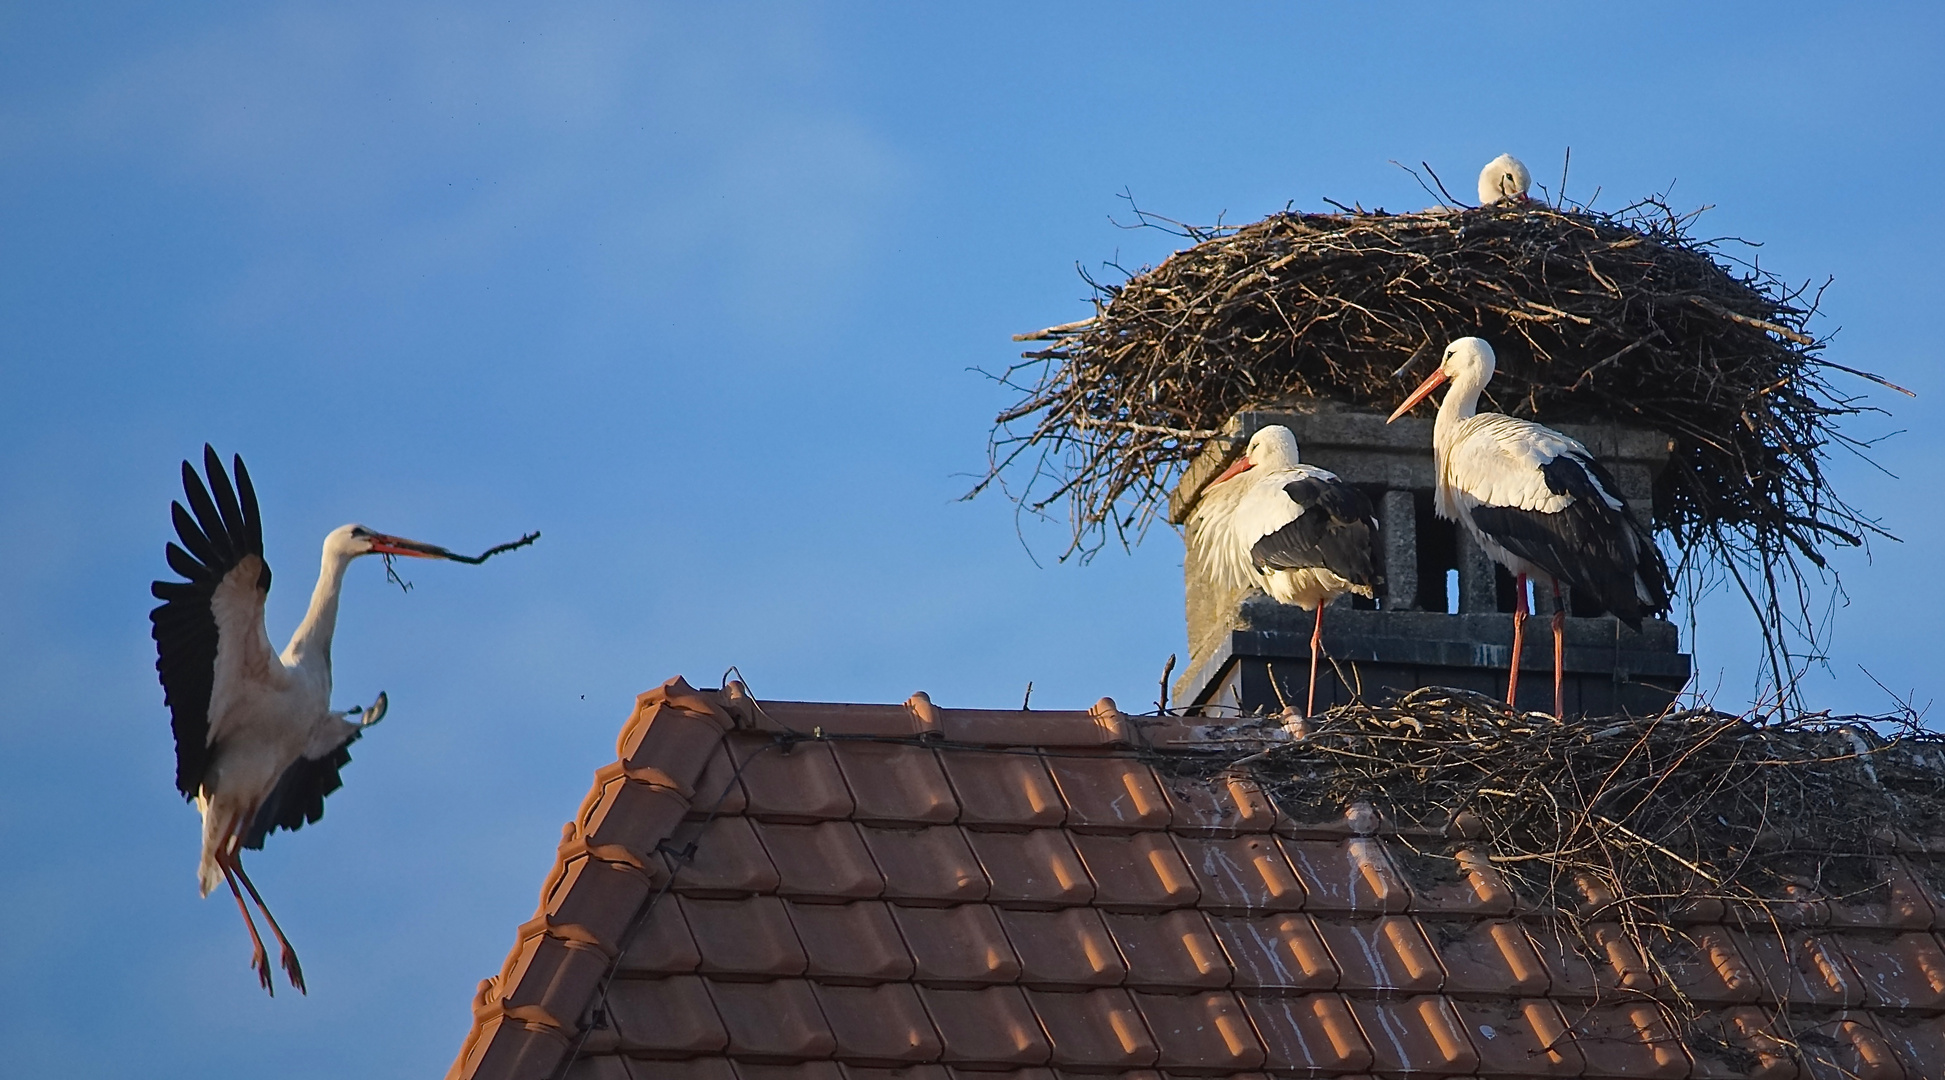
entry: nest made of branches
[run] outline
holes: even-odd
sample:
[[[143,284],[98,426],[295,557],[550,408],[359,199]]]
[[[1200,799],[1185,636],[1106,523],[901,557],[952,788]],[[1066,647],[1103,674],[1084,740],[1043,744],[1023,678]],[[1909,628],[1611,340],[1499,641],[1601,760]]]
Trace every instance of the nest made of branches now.
[[[1661,963],[1685,924],[1726,918],[1771,929],[1818,923],[1828,902],[1860,907],[1889,901],[1890,862],[1901,852],[1931,852],[1945,835],[1945,738],[1921,729],[1915,714],[1886,717],[1803,716],[1777,721],[1700,709],[1651,717],[1557,718],[1513,711],[1498,701],[1464,691],[1433,687],[1415,690],[1387,706],[1349,705],[1302,721],[1289,741],[1249,738],[1251,726],[1274,729],[1281,720],[1244,721],[1231,731],[1241,737],[1195,754],[1158,755],[1157,766],[1181,776],[1248,775],[1295,821],[1327,821],[1362,803],[1392,827],[1407,846],[1403,869],[1423,884],[1461,878],[1460,850],[1482,850],[1531,910],[1550,915],[1583,938],[1597,925],[1621,927],[1652,965]],[[1909,863],[1937,887],[1940,869],[1926,853]],[[1660,986],[1681,981],[1656,970]]]
[[[1801,559],[1820,571],[1831,546],[1855,546],[1880,529],[1830,490],[1825,467],[1832,448],[1865,446],[1838,430],[1838,422],[1867,408],[1826,381],[1833,364],[1806,327],[1817,297],[1723,254],[1723,243],[1692,235],[1694,219],[1651,199],[1612,214],[1540,204],[1410,213],[1280,213],[1241,228],[1202,229],[1141,215],[1198,242],[1118,284],[1094,281],[1093,317],[1020,337],[1046,343],[1000,377],[1023,398],[996,419],[988,473],[975,492],[999,481],[1023,508],[1039,514],[1064,501],[1073,527],[1071,553],[1092,553],[1111,536],[1129,544],[1148,527],[1184,467],[1236,412],[1322,398],[1389,412],[1457,337],[1477,335],[1494,345],[1499,369],[1481,407],[1547,422],[1613,422],[1663,431],[1675,449],[1654,490],[1653,527],[1735,575],[1771,626],[1783,627],[1775,597],[1787,579],[1802,593]]]

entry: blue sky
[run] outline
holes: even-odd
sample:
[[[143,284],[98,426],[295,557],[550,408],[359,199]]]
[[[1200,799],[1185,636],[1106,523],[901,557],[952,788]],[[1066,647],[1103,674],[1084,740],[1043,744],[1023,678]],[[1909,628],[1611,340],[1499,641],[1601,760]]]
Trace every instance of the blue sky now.
[[[1673,185],[1676,205],[1713,205],[1703,230],[1763,240],[1762,263],[1793,280],[1835,275],[1819,330],[1839,330],[1832,356],[1918,390],[1912,402],[1857,384],[1894,415],[1858,424],[1893,477],[1838,459],[1838,488],[1906,540],[1840,559],[1849,600],[1833,614],[1832,662],[1806,686],[1814,706],[1881,711],[1898,694],[1938,695],[1940,381],[1933,335],[1941,239],[1941,16],[1926,5],[1559,6],[498,4],[0,4],[0,559],[0,905],[15,915],[0,961],[0,1046],[19,1075],[417,1077],[444,1070],[465,1030],[474,982],[495,971],[534,900],[555,841],[638,692],[677,672],[709,685],[732,663],[768,697],[1013,706],[1031,679],[1037,706],[1150,705],[1164,658],[1182,648],[1180,543],[1170,531],[1082,566],[1054,564],[1064,525],[1017,527],[1005,501],[959,502],[1005,394],[968,369],[1007,363],[1011,334],[1086,314],[1075,266],[1158,261],[1168,238],[1114,227],[1119,191],[1178,219],[1239,221],[1329,197],[1401,209],[1426,199],[1389,160],[1428,161],[1450,181],[1511,150],[1550,185],[1571,145],[1570,193],[1610,205]],[[539,545],[479,568],[413,565],[404,595],[370,562],[353,567],[334,659],[343,705],[389,691],[393,713],[362,742],[322,825],[274,839],[253,872],[303,953],[313,993],[263,998],[228,900],[195,898],[196,817],[171,787],[172,751],[145,623],[182,459],[208,441],[249,461],[265,506],[275,639],[300,617],[324,532],[347,520],[468,550],[542,529]],[[1749,622],[1726,597],[1703,604],[1695,646],[1703,686],[1734,705],[1754,688]]]

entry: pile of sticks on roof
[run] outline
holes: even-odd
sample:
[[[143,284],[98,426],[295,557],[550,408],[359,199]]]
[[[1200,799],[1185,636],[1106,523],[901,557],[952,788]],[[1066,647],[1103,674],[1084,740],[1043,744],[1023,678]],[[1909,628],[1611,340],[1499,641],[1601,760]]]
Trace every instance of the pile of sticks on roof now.
[[[1285,814],[1299,821],[1340,820],[1346,807],[1365,803],[1397,828],[1414,850],[1406,869],[1457,880],[1461,849],[1483,850],[1528,905],[1577,927],[1619,924],[1650,958],[1655,944],[1709,903],[1746,921],[1815,922],[1806,910],[1827,899],[1858,906],[1888,899],[1887,859],[1902,852],[1945,873],[1945,860],[1930,860],[1945,832],[1945,736],[1920,729],[1915,714],[1880,718],[1815,715],[1766,720],[1700,709],[1651,717],[1559,718],[1513,711],[1484,695],[1434,687],[1413,691],[1388,706],[1349,705],[1303,721],[1298,737],[1265,750],[1165,755],[1158,768],[1207,776],[1245,772],[1267,790]]]
[[[1131,543],[1151,522],[1183,467],[1235,412],[1321,398],[1388,411],[1426,374],[1454,337],[1484,336],[1498,352],[1498,373],[1481,407],[1547,422],[1613,422],[1662,430],[1673,439],[1673,460],[1656,485],[1653,524],[1684,551],[1694,548],[1729,570],[1755,574],[1744,592],[1770,591],[1803,560],[1820,568],[1831,545],[1858,545],[1876,526],[1830,491],[1824,468],[1833,447],[1864,448],[1838,431],[1837,422],[1866,408],[1827,381],[1834,365],[1805,327],[1817,297],[1724,254],[1722,243],[1692,235],[1694,219],[1652,199],[1611,214],[1540,204],[1410,213],[1281,213],[1239,228],[1206,229],[1167,223],[1196,244],[1117,284],[1094,281],[1096,313],[1081,321],[1019,336],[1040,344],[1001,376],[1022,398],[997,418],[984,488],[997,483],[1031,513],[1065,505],[1073,527],[1071,553],[1096,551],[1110,536]]]

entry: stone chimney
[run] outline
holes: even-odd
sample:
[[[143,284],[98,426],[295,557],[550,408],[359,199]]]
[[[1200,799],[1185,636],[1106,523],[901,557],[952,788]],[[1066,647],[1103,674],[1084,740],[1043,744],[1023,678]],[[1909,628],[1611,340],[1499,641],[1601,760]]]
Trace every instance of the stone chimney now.
[[[1376,601],[1344,596],[1331,607],[1324,620],[1325,663],[1319,669],[1318,705],[1374,701],[1422,686],[1449,686],[1503,697],[1511,654],[1513,582],[1454,523],[1438,520],[1431,509],[1434,480],[1431,420],[1408,417],[1387,426],[1384,415],[1320,401],[1281,410],[1239,412],[1190,465],[1170,499],[1170,521],[1182,525],[1203,489],[1262,427],[1281,424],[1295,433],[1303,462],[1330,470],[1368,494],[1380,515],[1386,585]],[[1209,714],[1274,713],[1287,704],[1301,705],[1307,692],[1311,615],[1256,591],[1235,594],[1199,577],[1185,559],[1189,662],[1173,689],[1174,702]],[[1675,625],[1649,618],[1637,634],[1611,616],[1577,616],[1569,595],[1565,639],[1565,702],[1570,714],[1648,714],[1665,709],[1691,677],[1690,657],[1680,652]],[[1558,429],[1584,443],[1609,470],[1640,520],[1650,521],[1653,480],[1667,460],[1672,444],[1661,432],[1610,425],[1558,425]],[[1520,699],[1551,705],[1552,639],[1544,621],[1528,623]],[[1550,591],[1534,589],[1541,620],[1553,614]]]

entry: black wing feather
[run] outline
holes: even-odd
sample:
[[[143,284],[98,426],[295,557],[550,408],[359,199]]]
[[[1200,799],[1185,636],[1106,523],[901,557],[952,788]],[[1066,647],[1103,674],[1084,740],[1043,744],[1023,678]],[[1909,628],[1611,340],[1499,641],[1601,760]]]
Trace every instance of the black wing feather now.
[[[1334,478],[1308,477],[1285,484],[1285,493],[1302,511],[1299,517],[1257,541],[1251,548],[1252,561],[1259,570],[1321,567],[1354,584],[1374,588],[1383,582],[1376,566],[1377,522],[1368,496],[1349,484]]]
[[[352,760],[348,748],[363,732],[353,731],[345,742],[324,757],[314,759],[301,757],[288,766],[260,808],[243,840],[243,847],[260,851],[267,836],[278,829],[295,831],[307,823],[315,823],[323,817],[325,797],[342,786],[340,770]]]
[[[240,553],[229,541],[228,532],[212,497],[189,463],[185,460],[183,467],[185,493],[202,535],[208,538],[218,560],[232,562]]]
[[[205,461],[217,496],[213,499],[188,461],[183,462],[184,491],[195,516],[180,503],[172,503],[172,519],[182,546],[168,544],[164,553],[170,568],[187,581],[153,581],[150,592],[164,602],[151,611],[152,635],[157,647],[156,667],[170,712],[177,753],[176,786],[185,798],[193,799],[200,789],[209,758],[208,715],[219,636],[211,605],[215,588],[246,555],[263,556],[261,524],[253,491],[243,482],[244,498],[239,504],[212,449],[205,447]],[[268,566],[259,577],[259,589],[269,589]]]
[[[1485,505],[1472,508],[1473,521],[1505,549],[1542,569],[1638,631],[1644,616],[1666,614],[1672,587],[1666,566],[1652,538],[1625,506],[1618,510],[1608,505],[1602,494],[1619,491],[1608,472],[1593,458],[1564,453],[1540,467],[1550,492],[1573,497],[1566,509],[1553,513]],[[1636,588],[1637,578],[1649,595],[1645,604]]]
[[[171,502],[172,521],[183,546],[193,558],[207,566],[219,565],[226,562],[187,510],[178,502]]]
[[[211,447],[205,446],[205,470],[225,534],[241,539],[247,531],[243,522],[242,513],[235,493],[222,468],[220,460]]]

